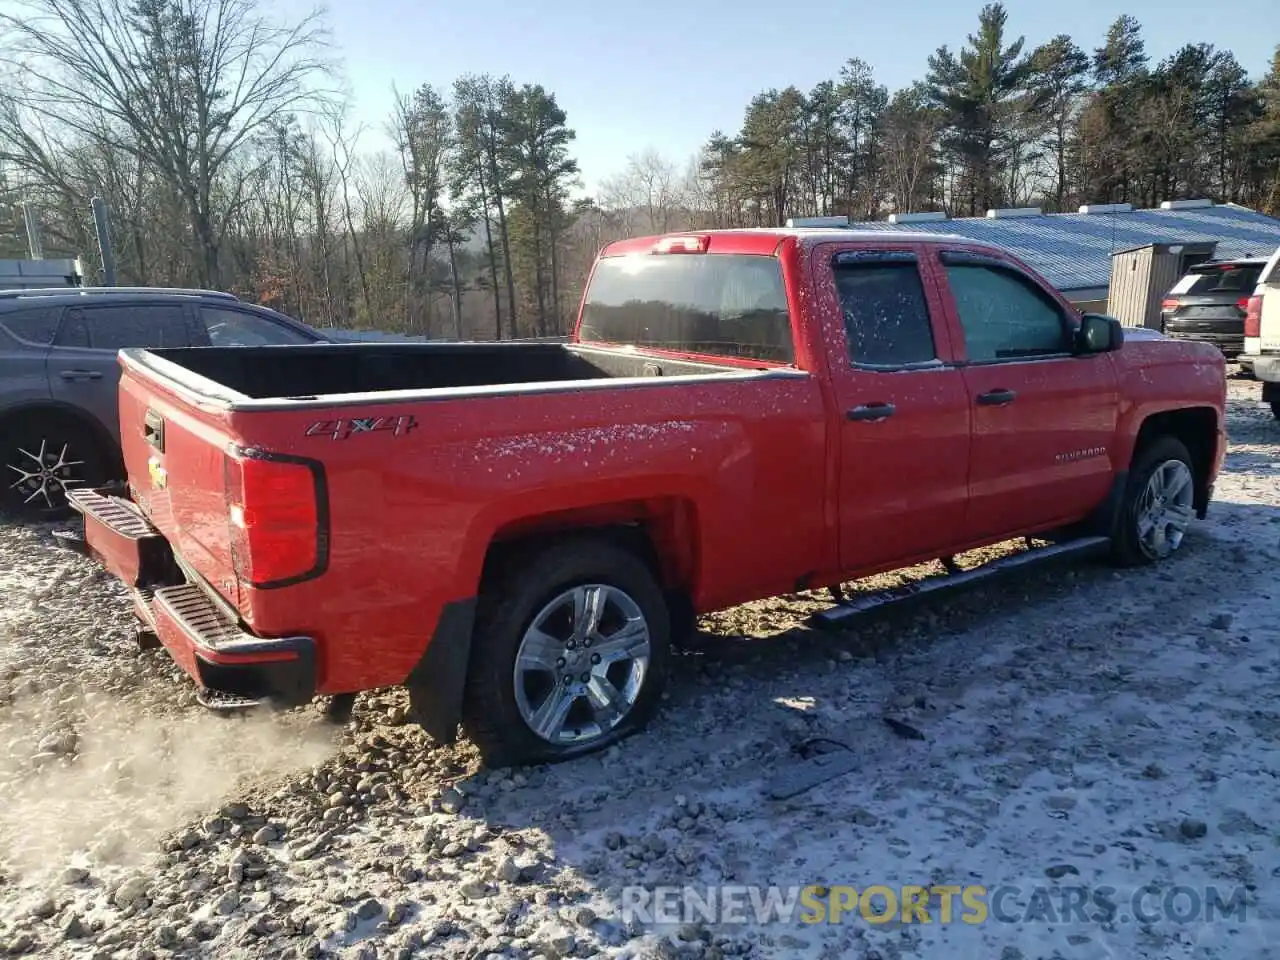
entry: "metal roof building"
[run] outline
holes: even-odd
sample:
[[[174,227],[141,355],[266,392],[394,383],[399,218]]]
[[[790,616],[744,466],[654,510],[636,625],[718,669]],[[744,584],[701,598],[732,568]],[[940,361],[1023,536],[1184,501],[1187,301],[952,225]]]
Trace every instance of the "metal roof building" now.
[[[988,211],[986,216],[951,219],[940,213],[897,214],[884,221],[850,223],[853,228],[889,231],[906,230],[956,234],[1002,246],[1029,264],[1073,301],[1106,301],[1114,253],[1153,243],[1217,241],[1215,259],[1270,255],[1280,244],[1280,221],[1236,204],[1217,205],[1208,200],[1168,201],[1156,209],[1134,210],[1129,204],[1085,205],[1073,214],[1043,214],[1039,207]],[[834,217],[789,220],[788,226],[833,225]]]

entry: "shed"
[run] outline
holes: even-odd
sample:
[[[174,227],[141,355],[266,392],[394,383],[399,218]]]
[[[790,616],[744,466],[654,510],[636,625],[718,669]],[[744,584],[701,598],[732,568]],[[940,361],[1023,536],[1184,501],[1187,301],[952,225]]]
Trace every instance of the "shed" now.
[[[1150,243],[1117,251],[1111,257],[1111,275],[1106,312],[1120,320],[1124,326],[1160,329],[1160,301],[1192,265],[1212,259],[1217,248],[1217,240],[1179,243]]]

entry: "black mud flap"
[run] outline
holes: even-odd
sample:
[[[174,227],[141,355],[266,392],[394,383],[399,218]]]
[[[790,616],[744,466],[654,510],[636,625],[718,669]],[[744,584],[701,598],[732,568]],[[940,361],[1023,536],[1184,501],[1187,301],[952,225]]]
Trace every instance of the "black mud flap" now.
[[[447,603],[441,613],[434,633],[422,658],[404,681],[410,695],[410,720],[421,726],[437,743],[450,744],[455,743],[461,717],[476,606],[476,599]]]

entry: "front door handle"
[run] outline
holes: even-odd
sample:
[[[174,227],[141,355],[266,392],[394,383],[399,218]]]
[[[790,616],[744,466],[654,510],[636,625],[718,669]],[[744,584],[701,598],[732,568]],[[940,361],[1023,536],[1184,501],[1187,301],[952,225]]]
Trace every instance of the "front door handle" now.
[[[61,378],[68,381],[89,380],[98,380],[102,378],[102,373],[97,371],[85,370],[64,370],[60,372]]]
[[[856,407],[846,412],[847,419],[853,421],[879,421],[891,416],[897,411],[894,403],[874,402]]]
[[[1005,405],[1014,401],[1016,394],[1014,391],[1006,389],[997,389],[976,396],[977,401],[979,405],[996,406]]]

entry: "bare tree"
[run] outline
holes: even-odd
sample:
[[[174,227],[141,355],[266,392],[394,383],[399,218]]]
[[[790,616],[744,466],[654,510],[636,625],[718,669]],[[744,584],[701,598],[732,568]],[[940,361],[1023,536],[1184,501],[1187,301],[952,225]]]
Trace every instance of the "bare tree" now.
[[[624,171],[602,182],[600,202],[603,207],[623,213],[628,231],[636,227],[647,233],[663,233],[670,230],[674,219],[679,217],[689,199],[686,192],[687,184],[675,165],[652,149],[628,156]],[[643,215],[642,227],[634,221],[636,213]]]
[[[219,178],[231,173],[233,154],[257,132],[287,114],[308,107],[319,95],[312,85],[327,69],[317,55],[325,42],[317,12],[292,25],[279,25],[260,15],[254,0],[11,0],[0,16],[0,34],[8,35],[8,62],[21,68],[21,82],[1,94],[23,115],[37,117],[129,152],[161,174],[180,196],[200,247],[202,280],[214,287],[220,284],[219,250],[229,206],[237,202],[246,181],[220,185]]]

